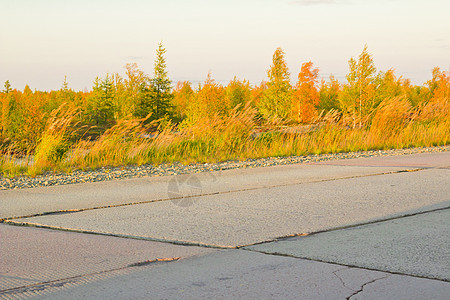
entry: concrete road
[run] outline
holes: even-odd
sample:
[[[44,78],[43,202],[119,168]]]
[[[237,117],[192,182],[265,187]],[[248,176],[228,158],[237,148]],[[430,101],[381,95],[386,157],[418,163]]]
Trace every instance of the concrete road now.
[[[197,255],[204,255],[216,250],[201,247],[190,247],[130,239],[117,238],[106,236],[59,231],[37,228],[8,226],[0,223],[0,252],[1,256],[0,265],[0,290],[9,290],[44,282],[53,282],[65,278],[76,278],[90,274],[100,274],[114,270],[121,270],[137,264],[146,264],[147,262],[172,261]]]
[[[311,235],[262,244],[248,247],[248,249],[267,253],[280,253],[294,257],[304,258],[372,269],[450,281],[450,226],[450,210],[446,209],[417,215],[343,229],[324,232]]]
[[[249,169],[239,169],[202,173],[198,174],[118,180],[60,186],[41,187],[17,190],[0,190],[0,219],[25,216],[31,216],[50,212],[91,209],[142,203],[149,203],[164,200],[173,200],[181,206],[189,206],[191,200],[182,201],[182,196],[210,195],[305,183],[326,181],[339,179],[399,172],[403,171],[406,167],[353,167],[343,168],[339,166],[325,165],[319,168],[316,165],[288,165]]]
[[[10,220],[10,222],[24,223],[68,229],[83,232],[98,232],[115,235],[141,237],[159,241],[170,241],[220,247],[236,247],[268,241],[284,236],[305,234],[382,219],[396,217],[450,206],[449,200],[448,176],[448,170],[433,169],[419,172],[398,173],[381,176],[370,176],[310,183],[287,185],[198,197],[192,206],[184,207],[178,206],[170,201],[163,201],[102,209],[89,210],[67,214],[55,214]]]
[[[450,291],[449,251],[450,157],[449,152],[333,161],[321,163],[223,171],[190,175],[136,179],[19,190],[0,191],[0,292],[0,298],[30,297],[55,298],[224,298],[395,299],[446,299]]]
[[[288,257],[269,255],[241,250],[222,250],[205,255],[189,258],[175,262],[138,268],[134,270],[119,270],[102,278],[85,276],[84,282],[71,281],[58,282],[65,288],[51,287],[41,296],[51,299],[112,299],[116,298],[125,299],[227,299],[231,298],[248,299],[385,299],[444,299],[450,292],[450,287],[448,282],[387,273],[324,263]]]

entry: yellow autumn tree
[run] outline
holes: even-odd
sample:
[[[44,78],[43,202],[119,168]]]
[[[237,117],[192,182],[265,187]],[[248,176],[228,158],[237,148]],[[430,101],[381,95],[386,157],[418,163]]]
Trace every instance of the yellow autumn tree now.
[[[182,82],[178,82],[175,87],[173,91],[173,102],[175,118],[180,120],[186,117],[186,110],[189,104],[195,95],[193,90],[189,81],[184,81]]]
[[[450,72],[441,71],[439,67],[435,67],[432,72],[432,78],[428,83],[429,88],[432,95],[432,98],[449,98],[450,96]]]
[[[208,72],[207,78],[204,83],[199,89],[195,96],[192,100],[188,105],[186,109],[186,115],[185,124],[191,125],[195,123],[199,120],[203,118],[211,118],[217,115],[226,115],[230,108],[229,104],[225,96],[225,89],[221,85],[217,83],[211,78],[211,74]]]
[[[428,81],[428,85],[431,93],[431,99],[427,102],[422,102],[421,117],[424,120],[445,121],[448,125],[450,122],[450,72],[443,72],[437,67],[433,69],[433,75],[432,80]]]
[[[291,118],[298,123],[310,123],[317,115],[317,107],[320,98],[317,87],[319,70],[318,68],[313,68],[313,63],[310,61],[302,64],[301,70],[298,76],[298,81],[295,87],[292,99],[291,114]]]
[[[374,107],[375,85],[375,75],[376,69],[371,55],[369,54],[367,44],[359,56],[358,60],[351,58],[349,61],[349,65],[350,73],[346,76],[347,82],[339,98],[340,108],[344,114],[350,115],[354,128],[358,123],[361,128],[367,117]]]
[[[252,94],[249,81],[245,80],[241,81],[235,77],[230,82],[225,89],[225,93],[227,100],[226,100],[229,104],[230,108],[234,108],[239,105],[239,108],[242,109],[247,102],[251,102],[251,94]]]
[[[260,105],[261,99],[263,98],[265,90],[267,89],[267,82],[263,81],[259,84],[261,85],[255,85],[251,90],[251,99],[252,103],[255,107],[259,107]]]
[[[401,78],[398,78],[395,76],[394,69],[389,69],[388,71],[379,73],[375,80],[376,88],[374,106],[378,106],[381,102],[387,98],[391,98],[406,95],[402,87],[402,83]]]
[[[320,99],[318,107],[319,111],[325,111],[327,112],[331,110],[338,110],[339,106],[338,98],[342,89],[342,86],[336,78],[331,74],[328,81],[322,80],[320,86]]]
[[[125,98],[124,102],[120,105],[120,109],[122,116],[126,116],[135,114],[139,99],[142,88],[147,82],[148,78],[143,71],[139,69],[138,65],[135,63],[125,65],[127,78],[124,80],[125,92]]]
[[[284,52],[281,48],[277,48],[274,54],[273,53],[272,64],[268,72],[269,81],[267,83],[267,87],[262,98],[260,99],[258,108],[263,117],[267,119],[274,117],[283,119],[287,118],[290,112],[292,93],[292,88],[290,82],[290,74],[284,56]]]

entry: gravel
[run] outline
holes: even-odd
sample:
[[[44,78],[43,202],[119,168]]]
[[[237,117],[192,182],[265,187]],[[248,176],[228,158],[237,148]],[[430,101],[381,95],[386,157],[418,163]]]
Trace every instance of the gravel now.
[[[102,181],[117,179],[163,176],[224,170],[230,169],[264,167],[278,165],[282,165],[324,161],[344,159],[384,156],[403,155],[430,152],[441,152],[450,151],[450,145],[447,146],[385,150],[353,152],[348,153],[326,154],[302,156],[276,157],[253,159],[249,159],[242,161],[228,161],[217,163],[201,163],[186,165],[178,163],[155,165],[150,164],[138,166],[134,165],[119,167],[104,167],[99,169],[87,171],[75,171],[69,174],[63,173],[46,173],[35,177],[21,176],[10,178],[0,176],[0,190],[28,188],[47,186],[63,185],[67,184]]]

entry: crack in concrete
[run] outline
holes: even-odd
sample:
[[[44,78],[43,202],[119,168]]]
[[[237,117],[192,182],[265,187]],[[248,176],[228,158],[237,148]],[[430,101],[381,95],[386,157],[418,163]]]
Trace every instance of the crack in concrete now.
[[[450,206],[446,206],[424,211],[413,212],[408,214],[394,216],[381,219],[370,220],[360,223],[353,224],[340,226],[322,230],[306,233],[297,233],[289,235],[279,237],[269,240],[235,247],[238,249],[246,247],[255,246],[275,242],[283,241],[298,237],[312,236],[317,234],[335,231],[348,229],[362,226],[374,224],[405,218],[424,214],[434,212],[450,209]]]
[[[110,205],[92,207],[88,208],[72,209],[52,211],[21,216],[17,216],[0,218],[0,223],[4,223],[5,221],[10,220],[25,218],[29,218],[41,216],[73,213],[87,211],[91,210],[121,207],[159,202],[179,200],[184,199],[226,194],[250,191],[280,187],[291,186],[305,184],[325,182],[329,182],[333,181],[367,177],[376,176],[397,174],[405,172],[405,170],[398,170],[396,171],[384,172],[372,174],[359,175],[353,176],[344,176],[342,177],[325,179],[308,181],[309,182],[297,182],[284,184],[263,186],[218,192],[214,192],[201,194],[197,195],[189,195],[178,197],[171,197],[162,199],[158,199],[143,201]],[[414,171],[420,171],[425,169],[421,168]]]
[[[370,281],[365,283],[361,286],[359,290],[356,291],[348,297],[347,296],[346,300],[350,300],[350,299],[358,294],[363,292],[364,287],[368,285],[378,281],[381,280],[388,278],[391,274],[387,274],[387,275]]]
[[[234,245],[217,245],[198,242],[165,239],[121,234],[106,232],[102,232],[87,230],[54,226],[36,223],[15,221],[16,220],[7,220],[0,222],[6,225],[17,226],[32,227],[71,232],[109,236],[142,240],[167,243],[171,244],[187,246],[196,246],[208,248],[223,249],[244,249],[244,250],[260,252],[265,254],[269,254],[271,253],[249,249],[247,247],[288,240],[293,238],[314,235],[321,233],[336,231],[384,222],[428,213],[450,209],[450,205],[449,207],[438,208],[430,210],[416,212],[404,215],[391,217],[383,219],[336,227],[309,233],[299,233],[278,237],[273,239],[250,244],[232,246]],[[429,278],[433,280],[437,278]]]
[[[341,263],[325,260],[301,256],[297,256],[290,254],[275,252],[271,252],[246,248],[239,248],[239,250],[243,250],[248,251],[255,252],[267,255],[270,255],[286,257],[298,259],[309,260],[307,261],[317,262],[335,265],[349,268],[353,268],[372,271],[381,272],[392,275],[399,275],[425,279],[435,280],[443,282],[450,282],[449,280],[438,278],[419,275],[413,274],[409,274],[398,272],[393,271],[376,269],[363,266],[353,265]]]
[[[146,237],[130,235],[120,234],[116,233],[102,232],[70,228],[61,227],[41,224],[37,223],[24,222],[20,222],[12,220],[6,220],[4,223],[5,225],[18,226],[40,228],[78,233],[98,235],[132,239],[149,241],[166,243],[170,244],[186,246],[194,246],[207,248],[220,249],[237,249],[237,246],[215,245],[197,242],[184,241],[180,240],[173,240],[165,239],[150,237]]]
[[[126,266],[102,271],[79,275],[66,278],[53,280],[34,284],[2,290],[0,290],[0,296],[5,295],[18,295],[31,292],[38,292],[46,290],[50,288],[58,287],[62,287],[65,285],[76,282],[82,278],[97,275],[105,274],[116,271],[126,270],[126,269],[139,267],[162,263],[178,261],[181,257],[171,257],[169,258],[159,258],[136,263],[130,264]]]
[[[344,281],[337,273],[343,270],[350,269],[349,267],[346,267],[339,269],[332,272],[332,274],[336,276],[344,287],[352,291],[353,292],[355,292],[355,290],[347,286]]]

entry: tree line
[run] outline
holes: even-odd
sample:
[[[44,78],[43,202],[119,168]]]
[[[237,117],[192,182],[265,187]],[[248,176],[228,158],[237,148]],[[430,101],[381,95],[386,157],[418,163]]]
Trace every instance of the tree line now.
[[[377,71],[373,59],[366,46],[358,57],[349,59],[349,72],[346,77],[346,83],[341,83],[331,75],[328,80],[319,80],[319,69],[310,61],[302,64],[296,83],[292,85],[284,51],[279,47],[273,54],[272,63],[267,71],[268,79],[260,84],[253,86],[247,80],[233,79],[226,86],[218,84],[209,73],[204,83],[194,87],[189,81],[179,82],[174,86],[168,75],[164,46],[160,43],[156,51],[156,57],[152,76],[148,75],[135,64],[127,64],[125,78],[116,73],[96,78],[91,91],[73,91],[65,78],[61,90],[51,91],[32,91],[28,85],[22,91],[12,88],[10,82],[6,81],[0,95],[0,144],[5,145],[16,143],[19,150],[33,150],[38,143],[52,113],[63,106],[67,109],[75,109],[79,112],[74,119],[74,126],[80,135],[94,139],[121,120],[140,119],[149,126],[149,130],[155,130],[168,124],[175,124],[180,127],[189,127],[206,118],[225,116],[250,106],[256,110],[255,117],[259,123],[276,122],[288,125],[307,124],[316,123],[326,114],[331,112],[347,126],[354,128],[362,128],[372,125],[374,113],[386,99],[401,97],[406,106],[398,107],[400,109],[425,107],[429,103],[441,101],[448,103],[450,96],[450,74],[435,67],[432,72],[432,78],[421,86],[413,85],[409,79],[396,76],[394,70]]]

